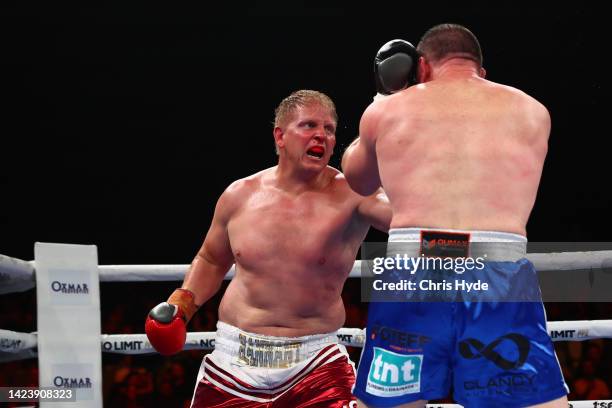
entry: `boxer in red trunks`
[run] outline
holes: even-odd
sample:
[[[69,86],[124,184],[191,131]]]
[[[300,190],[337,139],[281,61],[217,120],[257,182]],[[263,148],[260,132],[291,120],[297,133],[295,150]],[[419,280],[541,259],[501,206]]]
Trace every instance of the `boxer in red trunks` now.
[[[391,214],[387,199],[381,189],[366,197],[352,191],[341,172],[327,165],[334,149],[337,118],[334,103],[320,91],[296,91],[283,100],[277,109],[273,133],[279,158],[278,165],[237,181],[230,185],[219,199],[209,231],[181,286],[169,299],[152,310],[147,320],[146,329],[152,345],[164,355],[182,350],[185,337],[185,325],[196,310],[216,292],[232,263],[236,263],[236,275],[229,285],[220,304],[216,348],[202,363],[192,405],[196,407],[355,407],[356,403],[351,391],[354,381],[354,370],[343,346],[337,344],[336,332],[345,322],[345,312],[341,296],[343,285],[353,265],[358,249],[370,226],[387,232]]]

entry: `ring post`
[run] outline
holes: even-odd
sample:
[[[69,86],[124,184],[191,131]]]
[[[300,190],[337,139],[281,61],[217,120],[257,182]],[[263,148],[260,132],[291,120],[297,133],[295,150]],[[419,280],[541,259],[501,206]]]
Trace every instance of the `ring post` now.
[[[77,245],[42,243],[35,243],[35,268],[36,272],[38,345],[39,365],[39,386],[69,389],[76,393],[76,402],[42,402],[41,407],[57,408],[62,407],[102,407],[101,376],[101,338],[100,306],[97,249],[95,245]]]

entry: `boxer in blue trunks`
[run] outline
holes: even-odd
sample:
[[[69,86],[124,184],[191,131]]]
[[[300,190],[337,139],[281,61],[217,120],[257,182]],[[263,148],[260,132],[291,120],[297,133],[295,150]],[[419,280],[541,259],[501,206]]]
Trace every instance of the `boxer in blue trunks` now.
[[[343,156],[342,167],[351,188],[365,196],[382,185],[389,198],[393,213],[389,243],[403,242],[402,252],[412,258],[473,259],[488,253],[479,271],[462,275],[468,280],[480,275],[493,286],[486,297],[464,297],[465,292],[457,290],[447,299],[407,298],[395,303],[377,302],[370,304],[366,339],[354,392],[364,407],[423,407],[428,400],[447,397],[452,388],[455,400],[467,407],[567,407],[567,389],[546,328],[546,319],[533,266],[525,257],[527,221],[534,204],[546,155],[550,128],[550,115],[543,105],[520,90],[486,80],[479,41],[467,28],[452,23],[432,27],[423,37],[415,50],[403,41],[389,42],[378,53],[375,64],[379,96],[364,112],[360,125],[360,136],[349,147]],[[428,282],[442,282],[437,269],[421,268],[407,279],[428,278]]]

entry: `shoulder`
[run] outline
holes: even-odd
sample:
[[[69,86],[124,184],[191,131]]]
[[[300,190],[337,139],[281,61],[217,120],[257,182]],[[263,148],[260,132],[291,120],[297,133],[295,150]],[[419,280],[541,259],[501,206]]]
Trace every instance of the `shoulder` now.
[[[389,106],[391,100],[395,99],[395,95],[377,95],[374,100],[364,111],[361,118],[361,125],[368,124],[376,123],[384,114],[387,110]]]
[[[343,173],[339,170],[333,167],[328,165],[325,170],[330,180],[330,184],[334,189],[348,187],[348,183]]]
[[[385,96],[378,96],[363,112],[359,125],[359,137],[368,144],[374,144],[376,140],[376,136],[380,127],[393,104],[393,100],[395,99],[395,95],[389,95]]]
[[[231,214],[239,208],[241,204],[245,202],[247,197],[248,197],[256,191],[260,189],[264,178],[270,173],[272,169],[267,169],[254,174],[237,180],[231,183],[223,192],[219,198],[216,208],[226,214]]]
[[[550,116],[546,107],[534,97],[519,89],[511,86],[490,82],[506,96],[514,107],[518,108],[518,112],[528,113],[542,120],[549,120]]]
[[[237,180],[231,183],[225,190],[223,194],[231,195],[235,195],[247,193],[252,190],[257,189],[261,184],[264,177],[268,174],[271,169],[267,169],[243,178]]]
[[[420,96],[423,92],[425,86],[416,85],[390,95],[377,95],[374,100],[365,110],[361,118],[372,119],[377,119],[399,104],[404,104]]]
[[[348,183],[343,173],[339,170],[328,165],[326,171],[329,176],[331,181],[330,185],[332,186],[334,190],[341,189],[341,190],[348,189],[348,191],[352,191],[350,188]]]
[[[343,199],[347,201],[352,200],[357,204],[368,197],[362,196],[355,192],[350,186],[345,176],[341,171],[330,166],[328,166],[328,171],[330,175],[332,181],[333,191],[342,196]]]
[[[431,86],[427,84],[417,84],[406,89],[390,95],[378,95],[375,99],[366,109],[362,117],[372,120],[379,120],[389,116],[399,109],[403,112],[405,107],[413,108],[424,102],[429,95]],[[410,112],[410,110],[405,112]]]
[[[551,120],[549,111],[540,101],[525,92],[521,90],[507,85],[495,84],[502,95],[500,106],[510,107],[510,113],[513,117],[515,122],[524,129],[525,135],[534,135],[533,141],[547,141],[549,136],[551,127]]]
[[[248,193],[252,190],[256,188],[258,182],[257,178],[254,178],[251,176],[233,181],[224,191],[221,196],[221,198],[226,199],[232,199],[243,195]]]

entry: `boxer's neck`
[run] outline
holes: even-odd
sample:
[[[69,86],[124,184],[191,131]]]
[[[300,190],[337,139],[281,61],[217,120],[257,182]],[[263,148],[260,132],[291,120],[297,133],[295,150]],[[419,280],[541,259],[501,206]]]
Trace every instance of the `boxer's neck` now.
[[[330,183],[331,179],[328,174],[327,168],[317,171],[302,169],[291,166],[283,166],[279,164],[276,169],[275,174],[275,183],[276,187],[290,193],[298,194],[302,192],[311,190],[313,191],[323,189]]]

